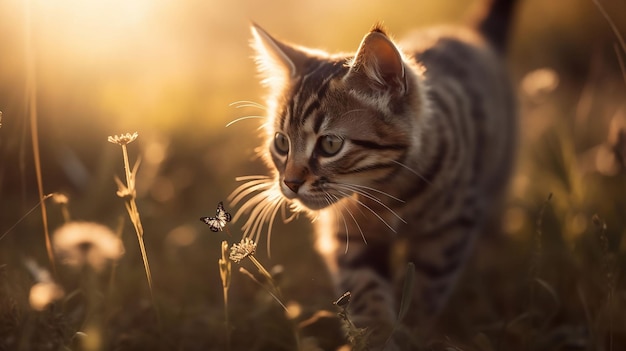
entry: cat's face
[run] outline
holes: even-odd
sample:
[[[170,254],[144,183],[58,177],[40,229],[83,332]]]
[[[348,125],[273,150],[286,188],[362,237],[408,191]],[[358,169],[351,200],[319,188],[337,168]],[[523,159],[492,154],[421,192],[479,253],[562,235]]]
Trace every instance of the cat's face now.
[[[391,179],[406,157],[413,143],[412,122],[404,115],[411,115],[411,98],[401,56],[391,41],[381,32],[374,31],[365,37],[355,57],[330,57],[278,42],[261,29],[255,26],[256,47],[259,54],[259,62],[272,90],[269,103],[270,122],[266,124],[267,140],[263,154],[269,165],[275,169],[275,180],[283,196],[312,210],[318,210],[356,193],[366,197],[373,196]]]
[[[364,191],[368,187],[377,188],[381,186],[375,183],[384,181],[395,167],[394,160],[402,160],[408,143],[403,132],[396,129],[394,124],[386,123],[383,114],[370,106],[365,105],[345,91],[339,81],[329,87],[325,96],[319,99],[319,106],[308,114],[297,115],[292,118],[288,116],[277,118],[271,129],[271,137],[267,144],[268,152],[277,173],[276,179],[282,193],[286,198],[297,201],[312,210],[323,208],[356,192]],[[284,109],[283,113],[289,114],[288,109]]]

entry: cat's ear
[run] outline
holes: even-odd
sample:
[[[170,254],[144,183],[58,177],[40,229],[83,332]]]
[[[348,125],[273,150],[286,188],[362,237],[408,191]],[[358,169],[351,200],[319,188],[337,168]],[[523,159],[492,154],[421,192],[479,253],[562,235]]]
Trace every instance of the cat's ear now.
[[[401,53],[396,46],[380,28],[376,27],[365,36],[360,45],[355,56],[350,64],[350,71],[346,79],[356,79],[362,83],[365,78],[368,82],[370,87],[377,90],[399,89],[402,94],[406,90],[405,68]]]
[[[260,73],[265,77],[266,82],[279,78],[289,80],[297,76],[307,57],[305,53],[287,44],[281,42],[275,39],[259,26],[253,23],[251,27],[253,38],[252,45],[256,52],[256,59]]]

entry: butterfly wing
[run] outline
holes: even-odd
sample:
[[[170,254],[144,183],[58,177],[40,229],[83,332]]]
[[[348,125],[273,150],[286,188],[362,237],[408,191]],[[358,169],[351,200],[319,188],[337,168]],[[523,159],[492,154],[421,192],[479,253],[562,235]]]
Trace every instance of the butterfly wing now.
[[[231,214],[225,211],[222,202],[219,202],[217,208],[216,214],[216,218],[220,220],[221,222],[222,227],[224,227],[228,221],[229,223],[232,219],[232,218]]]
[[[223,228],[220,226],[220,222],[217,218],[209,217],[201,217],[200,220],[202,221],[210,227],[211,231],[216,232],[220,231]]]
[[[219,202],[217,206],[216,215],[215,217],[201,217],[200,220],[207,224],[213,232],[222,231],[226,224],[232,220],[231,214],[225,211],[222,202]]]

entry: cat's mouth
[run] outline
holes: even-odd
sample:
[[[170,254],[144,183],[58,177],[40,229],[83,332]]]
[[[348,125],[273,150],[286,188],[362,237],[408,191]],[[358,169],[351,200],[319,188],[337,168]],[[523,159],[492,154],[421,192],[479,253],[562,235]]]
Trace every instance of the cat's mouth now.
[[[299,196],[291,200],[296,201],[307,209],[315,211],[323,209],[331,205],[336,201],[332,202],[326,198],[314,197]]]
[[[325,187],[317,187],[305,184],[294,191],[283,183],[281,186],[281,191],[284,197],[292,201],[294,201],[306,208],[315,211],[320,210],[330,206],[339,201],[344,197],[351,194],[338,193]]]

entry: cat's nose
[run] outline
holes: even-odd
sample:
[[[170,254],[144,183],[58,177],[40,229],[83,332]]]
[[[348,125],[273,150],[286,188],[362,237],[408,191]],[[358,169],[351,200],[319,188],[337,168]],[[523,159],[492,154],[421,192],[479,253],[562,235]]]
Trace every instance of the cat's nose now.
[[[304,180],[297,179],[291,180],[289,180],[285,179],[284,182],[285,185],[295,193],[297,193],[300,187],[304,182]]]

